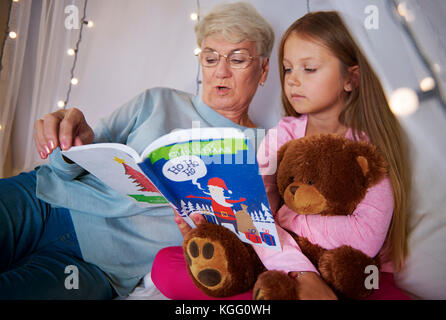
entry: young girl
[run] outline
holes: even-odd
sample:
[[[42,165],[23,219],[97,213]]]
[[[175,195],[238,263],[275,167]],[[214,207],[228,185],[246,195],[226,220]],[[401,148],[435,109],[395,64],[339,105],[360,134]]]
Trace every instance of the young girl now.
[[[405,155],[402,131],[395,116],[391,113],[379,80],[349,33],[337,12],[314,12],[304,16],[291,25],[282,37],[279,49],[280,76],[282,87],[282,100],[286,113],[277,126],[269,131],[258,152],[258,158],[271,207],[275,215],[283,251],[279,252],[255,246],[254,247],[266,268],[286,271],[300,283],[301,298],[335,298],[334,294],[319,276],[317,270],[301,252],[298,246],[289,234],[281,228],[298,230],[298,234],[319,243],[327,249],[343,245],[350,245],[371,256],[379,255],[385,263],[382,270],[388,272],[381,275],[379,288],[370,299],[408,298],[394,286],[391,272],[402,267],[407,252],[406,225],[410,177]],[[320,133],[335,133],[354,140],[367,140],[376,146],[383,155],[388,165],[388,177],[372,188],[351,216],[338,216],[336,220],[326,216],[310,215],[297,215],[285,206],[280,207],[279,196],[275,182],[275,166],[278,150],[286,141]],[[156,278],[159,270],[155,264],[152,270],[152,278],[161,291],[173,298],[193,298],[198,299],[207,297],[189,283],[176,284],[177,293],[187,292],[186,296],[173,294],[166,284]],[[176,254],[179,260],[183,259],[181,250],[174,254],[175,249],[168,249],[171,258]],[[182,220],[177,220],[181,229],[187,228]],[[251,293],[231,298],[250,298]],[[323,234],[311,232],[316,228],[320,230],[325,230]]]
[[[258,153],[258,158],[271,207],[277,222],[283,228],[292,230],[327,249],[331,249],[343,245],[350,245],[371,256],[379,255],[384,263],[382,271],[389,272],[401,269],[407,252],[406,223],[410,178],[402,131],[395,116],[391,112],[379,80],[349,33],[337,12],[314,12],[306,15],[291,25],[282,37],[279,49],[280,76],[282,87],[282,100],[287,116],[280,120],[279,124],[269,131]],[[285,206],[280,207],[274,171],[278,150],[286,141],[320,133],[332,133],[342,135],[353,140],[366,140],[374,144],[383,155],[388,164],[388,177],[369,190],[366,196],[352,215],[333,218],[319,215],[297,215]],[[300,277],[313,277],[318,272],[302,253],[293,239],[280,228],[281,240],[284,250],[280,254],[258,247],[254,247],[267,269],[283,270]],[[394,280],[388,274],[383,274],[384,279]],[[324,233],[318,234],[313,231],[322,229]],[[312,271],[308,275],[301,271]]]

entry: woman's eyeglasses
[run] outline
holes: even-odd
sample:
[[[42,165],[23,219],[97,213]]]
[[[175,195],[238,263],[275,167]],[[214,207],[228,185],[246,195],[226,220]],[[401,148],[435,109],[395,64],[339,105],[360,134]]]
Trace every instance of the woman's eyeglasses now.
[[[221,57],[224,57],[231,68],[237,69],[241,69],[246,68],[250,65],[252,61],[255,56],[251,56],[247,50],[241,49],[235,50],[226,55],[221,54],[214,50],[208,49],[204,49],[206,50],[201,51],[199,55],[199,59],[200,63],[203,67],[215,67],[219,62]]]

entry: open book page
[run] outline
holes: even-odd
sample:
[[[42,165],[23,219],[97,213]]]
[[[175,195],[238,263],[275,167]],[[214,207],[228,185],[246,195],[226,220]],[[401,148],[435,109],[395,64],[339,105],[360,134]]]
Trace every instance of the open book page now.
[[[233,129],[218,132],[215,127],[210,130],[200,129],[200,134],[192,138],[192,134],[197,134],[189,130],[177,133],[176,143],[171,142],[172,136],[164,139],[165,145],[161,143],[145,151],[143,163],[138,164],[150,179],[158,186],[160,191],[176,209],[185,220],[192,215],[199,214],[203,215],[207,221],[221,225],[231,230],[243,241],[248,243],[281,250],[276,228],[256,159],[255,151],[250,140],[240,131]]]
[[[107,185],[117,191],[127,195],[141,207],[165,206],[169,204],[164,197],[152,183],[144,174],[137,164],[141,160],[136,151],[126,145],[110,143],[102,143],[100,144],[93,144],[71,148],[67,151],[63,151],[62,154],[82,167],[89,172],[94,175]]]

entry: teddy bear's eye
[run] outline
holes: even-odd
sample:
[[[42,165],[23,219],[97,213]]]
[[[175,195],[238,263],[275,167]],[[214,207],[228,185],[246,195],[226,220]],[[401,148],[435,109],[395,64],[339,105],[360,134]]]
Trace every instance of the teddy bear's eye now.
[[[289,179],[290,182],[293,182],[294,180],[294,176],[290,176]]]
[[[308,185],[313,185],[313,181],[311,180],[309,180],[308,183]]]

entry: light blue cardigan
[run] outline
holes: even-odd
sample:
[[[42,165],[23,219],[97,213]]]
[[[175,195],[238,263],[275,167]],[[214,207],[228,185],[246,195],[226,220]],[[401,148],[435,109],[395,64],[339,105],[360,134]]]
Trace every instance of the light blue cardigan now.
[[[50,157],[50,165],[43,165],[37,169],[37,197],[55,206],[69,208],[84,260],[100,267],[106,274],[119,295],[127,295],[150,270],[156,253],[162,248],[168,246],[181,245],[182,237],[173,219],[173,211],[170,207],[140,208],[125,196],[109,188],[95,177],[76,165],[65,163],[58,148]],[[101,121],[95,130],[95,142],[117,142],[129,145],[139,153],[151,142],[157,138],[176,129],[190,128],[193,121],[199,121],[201,127],[226,127],[245,128],[220,115],[203,103],[200,97],[168,88],[153,88],[142,93]]]

